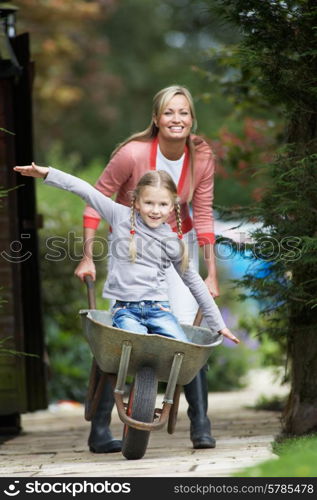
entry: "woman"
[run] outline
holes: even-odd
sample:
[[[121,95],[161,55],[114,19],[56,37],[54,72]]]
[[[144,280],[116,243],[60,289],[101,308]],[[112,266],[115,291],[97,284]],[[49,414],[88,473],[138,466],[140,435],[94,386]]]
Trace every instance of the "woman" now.
[[[108,197],[117,193],[116,202],[129,206],[131,202],[129,197],[141,176],[148,170],[164,170],[169,173],[177,186],[180,200],[180,215],[182,222],[182,230],[193,262],[198,270],[198,245],[203,247],[204,259],[209,274],[205,281],[211,295],[215,297],[219,296],[213,247],[215,240],[212,211],[213,191],[213,181],[215,165],[212,152],[206,142],[200,137],[192,134],[196,124],[194,105],[190,92],[184,87],[174,85],[163,89],[154,96],[152,118],[150,125],[144,131],[134,134],[116,148],[109,163],[94,186]],[[210,422],[207,416],[207,400],[208,394],[206,372],[203,368],[192,382],[183,389],[189,405],[188,414],[191,422],[190,435],[194,448],[215,448],[215,440],[211,435]],[[113,399],[111,386],[106,384],[100,404],[92,423],[88,444],[92,452],[106,452],[117,451],[121,443],[112,438],[109,428]],[[170,302],[174,313],[182,323],[193,323],[198,307],[196,301],[175,271],[171,267],[167,276]],[[93,241],[100,219],[98,213],[90,207],[86,207],[84,214],[84,256],[74,273],[82,280],[87,273],[96,279],[96,272],[93,260]],[[176,217],[172,213],[167,221],[175,232],[177,230]],[[192,203],[193,216],[190,212],[189,202]],[[111,270],[111,258],[107,267]]]

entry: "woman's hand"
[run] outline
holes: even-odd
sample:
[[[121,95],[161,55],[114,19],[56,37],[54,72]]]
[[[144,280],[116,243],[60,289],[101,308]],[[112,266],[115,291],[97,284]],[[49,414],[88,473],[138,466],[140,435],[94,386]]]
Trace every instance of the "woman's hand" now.
[[[47,175],[49,171],[49,167],[45,167],[37,166],[33,161],[31,165],[23,166],[14,166],[13,170],[20,173],[20,174],[24,176],[28,176],[36,178],[45,178]]]
[[[75,276],[77,277],[82,281],[84,280],[85,275],[90,275],[95,282],[96,278],[96,270],[95,265],[92,259],[87,257],[83,257],[83,258],[76,268],[74,272]]]
[[[241,343],[240,342],[240,340],[233,335],[231,331],[227,328],[225,328],[221,330],[218,332],[230,340],[237,344]]]
[[[205,284],[206,284],[208,289],[210,293],[213,297],[214,298],[218,297],[220,295],[218,283],[217,278],[214,276],[208,276],[205,280]]]

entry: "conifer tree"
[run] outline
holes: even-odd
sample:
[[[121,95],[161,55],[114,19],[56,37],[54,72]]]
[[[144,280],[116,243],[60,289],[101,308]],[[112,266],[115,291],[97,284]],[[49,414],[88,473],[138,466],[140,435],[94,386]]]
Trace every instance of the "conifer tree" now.
[[[290,368],[291,391],[283,416],[283,434],[290,435],[306,434],[317,430],[317,167],[316,163],[317,123],[317,0],[217,0],[218,8],[226,18],[239,26],[242,36],[238,49],[242,76],[248,75],[249,81],[266,103],[282,110],[285,120],[284,146],[276,155],[274,162],[267,166],[270,179],[261,202],[251,213],[264,223],[262,228],[254,233],[254,254],[267,262],[266,272],[261,274],[246,274],[242,282],[265,305],[264,310],[270,319],[270,333],[285,342]],[[246,88],[244,79],[244,93]]]

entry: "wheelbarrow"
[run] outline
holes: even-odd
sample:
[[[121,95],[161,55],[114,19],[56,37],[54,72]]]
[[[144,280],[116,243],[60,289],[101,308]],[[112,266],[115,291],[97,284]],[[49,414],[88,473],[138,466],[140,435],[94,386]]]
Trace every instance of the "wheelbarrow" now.
[[[222,335],[199,326],[203,315],[198,311],[193,325],[181,324],[189,341],[189,343],[155,334],[140,334],[113,327],[111,313],[105,310],[97,310],[95,303],[94,284],[90,276],[86,276],[85,281],[87,285],[89,308],[80,311],[84,333],[94,357],[92,365],[88,391],[85,404],[85,418],[90,422],[98,405],[105,378],[109,378],[114,389],[114,396],[119,417],[124,424],[122,446],[122,455],[128,459],[141,459],[146,451],[151,431],[161,430],[167,423],[167,432],[172,435],[175,431],[179,401],[182,386],[188,384],[206,363],[212,348],[220,344],[223,339]],[[159,381],[167,383],[161,408],[155,408]],[[128,401],[124,402],[127,375],[133,378],[128,397]],[[102,376],[98,378],[98,369]]]

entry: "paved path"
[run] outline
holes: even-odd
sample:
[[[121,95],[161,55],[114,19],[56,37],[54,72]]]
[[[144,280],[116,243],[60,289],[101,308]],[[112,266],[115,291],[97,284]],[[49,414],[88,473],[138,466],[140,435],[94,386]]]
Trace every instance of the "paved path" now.
[[[90,424],[83,419],[83,410],[81,406],[70,409],[53,409],[26,414],[22,417],[23,433],[13,439],[6,441],[0,448],[0,477],[35,477],[39,476],[62,477],[72,476],[85,477],[99,476],[108,477],[166,476],[173,477],[227,477],[243,468],[273,457],[270,444],[280,429],[279,413],[251,410],[248,406],[254,404],[260,394],[279,394],[287,392],[287,388],[280,388],[264,370],[252,373],[251,381],[247,389],[228,393],[214,393],[209,395],[209,412],[213,422],[213,433],[217,440],[217,449],[201,450],[193,450],[189,438],[189,421],[186,414],[187,405],[182,393],[178,419],[175,434],[169,435],[165,429],[151,434],[150,441],[145,457],[141,460],[129,461],[124,458],[121,453],[109,454],[91,454],[86,445]],[[119,438],[122,431],[122,425],[114,410],[112,427],[114,435]],[[156,403],[161,407],[161,396]]]

